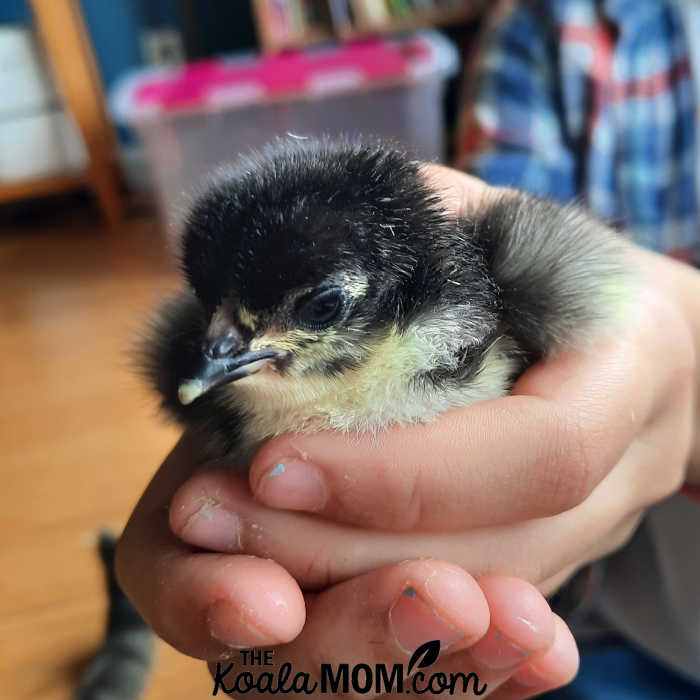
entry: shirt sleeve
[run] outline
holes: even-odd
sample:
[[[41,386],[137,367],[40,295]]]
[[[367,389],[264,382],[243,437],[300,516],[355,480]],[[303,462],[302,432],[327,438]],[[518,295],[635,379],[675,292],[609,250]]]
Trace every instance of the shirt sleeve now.
[[[570,136],[566,134],[566,123],[558,78],[557,25],[546,3],[525,3],[512,0],[498,0],[486,22],[486,27],[467,71],[463,93],[457,140],[457,166],[495,185],[511,186],[567,202],[578,194],[579,179]]]

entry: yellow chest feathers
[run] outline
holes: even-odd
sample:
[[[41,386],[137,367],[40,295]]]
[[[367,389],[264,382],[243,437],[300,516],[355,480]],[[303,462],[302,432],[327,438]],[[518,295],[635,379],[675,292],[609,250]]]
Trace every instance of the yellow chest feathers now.
[[[402,334],[393,329],[376,344],[360,366],[334,377],[316,373],[282,376],[273,371],[264,371],[236,382],[230,388],[232,402],[246,413],[245,438],[256,441],[289,431],[312,431],[325,429],[354,430],[374,432],[392,423],[407,423],[429,421],[450,407],[466,405],[507,393],[516,362],[506,354],[503,342],[496,342],[485,355],[480,369],[469,382],[454,382],[443,388],[437,388],[428,382],[415,382],[414,377],[453,360],[457,350],[465,346],[465,338],[443,322],[432,327],[429,323],[417,325]]]

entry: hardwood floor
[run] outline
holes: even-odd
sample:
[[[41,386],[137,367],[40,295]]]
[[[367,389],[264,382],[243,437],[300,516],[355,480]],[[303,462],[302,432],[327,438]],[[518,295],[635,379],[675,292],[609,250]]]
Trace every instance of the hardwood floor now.
[[[73,199],[0,211],[0,511],[0,696],[13,700],[70,698],[77,678],[101,639],[106,602],[103,578],[95,547],[96,533],[105,526],[120,529],[148,479],[176,439],[177,430],[158,419],[153,400],[130,372],[126,352],[140,316],[174,280],[157,222],[150,216],[131,216],[117,234],[103,231],[97,214],[85,201]],[[202,663],[187,658],[160,643],[155,672],[145,697],[149,700],[208,697],[212,687]]]

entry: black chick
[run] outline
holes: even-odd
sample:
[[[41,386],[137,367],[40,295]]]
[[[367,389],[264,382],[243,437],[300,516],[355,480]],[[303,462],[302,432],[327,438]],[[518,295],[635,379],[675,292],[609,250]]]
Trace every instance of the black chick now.
[[[192,207],[184,230],[182,264],[189,287],[163,309],[144,347],[146,368],[169,413],[200,432],[210,456],[246,456],[263,440],[281,432],[323,429],[374,431],[392,423],[429,421],[448,408],[506,394],[520,374],[533,363],[569,346],[580,347],[611,325],[630,292],[618,240],[610,230],[575,208],[565,208],[516,192],[506,194],[473,215],[459,217],[446,208],[427,181],[420,164],[402,152],[383,144],[322,141],[281,142],[219,174]]]

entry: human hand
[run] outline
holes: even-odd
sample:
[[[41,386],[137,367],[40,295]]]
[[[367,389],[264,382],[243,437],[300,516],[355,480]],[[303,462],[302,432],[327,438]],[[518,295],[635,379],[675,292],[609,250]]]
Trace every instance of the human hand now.
[[[170,512],[172,528],[185,540],[208,549],[273,556],[305,586],[319,588],[405,557],[432,556],[460,563],[472,573],[507,572],[520,575],[548,594],[580,565],[619,546],[631,532],[646,505],[675,490],[683,478],[691,423],[689,379],[694,356],[685,323],[672,295],[657,290],[653,265],[647,265],[649,300],[640,306],[643,318],[630,319],[617,341],[599,346],[584,356],[570,355],[531,370],[520,381],[511,397],[448,413],[432,425],[390,430],[376,444],[324,434],[272,441],[256,458],[250,476],[255,499],[244,479],[221,473],[198,475],[179,490]],[[190,652],[201,656],[211,637],[190,635],[198,607],[192,601],[213,601],[208,581],[226,584],[213,573],[229,558],[186,550],[185,558],[161,556],[176,540],[167,534],[152,546],[132,538],[123,555],[132,571],[153,571],[152,561],[161,561],[161,578],[171,580],[170,597],[142,596],[158,630],[178,647],[178,639],[190,638]],[[235,554],[235,572],[250,574],[242,590],[258,601],[266,574],[291,595],[294,584],[276,564],[251,560],[249,570]],[[295,488],[264,488],[274,481],[265,475],[291,453],[304,458],[319,468],[320,480],[305,480],[289,460],[283,476],[298,480]],[[242,645],[281,643],[295,634],[291,618],[275,617],[277,638],[263,642],[232,635]],[[159,505],[162,519],[169,498],[191,469],[192,457],[176,477],[167,476],[167,498]],[[157,623],[179,609],[187,610],[170,629]],[[326,520],[300,512],[279,512],[259,503],[322,514]],[[132,535],[145,524],[137,519],[126,531]],[[382,532],[364,532],[351,525],[356,523]],[[289,532],[304,546],[290,545]],[[244,595],[236,604],[242,609],[248,601]],[[455,199],[468,200],[456,187]],[[447,530],[441,534],[427,534],[428,530]],[[170,566],[181,572],[171,578]],[[422,532],[406,534],[412,527]]]
[[[171,453],[146,490],[127,525],[117,551],[116,569],[122,586],[150,625],[167,641],[185,653],[227,665],[236,658],[237,648],[274,647],[275,670],[287,660],[296,672],[308,672],[317,679],[321,663],[407,665],[411,651],[424,642],[440,638],[443,651],[438,662],[424,673],[477,673],[479,687],[488,686],[484,695],[504,700],[526,698],[570,681],[579,664],[575,643],[565,624],[551,612],[543,597],[528,583],[504,576],[483,577],[477,581],[457,566],[432,559],[405,561],[363,574],[314,594],[303,594],[289,574],[273,561],[241,554],[216,554],[195,549],[174,537],[168,525],[168,509],[174,491],[190,474],[197,457],[196,445],[186,435]],[[232,682],[236,674],[223,676],[224,684]]]
[[[305,587],[321,587],[406,557],[431,556],[457,563],[473,574],[506,573],[529,580],[549,595],[579,567],[616,549],[628,538],[646,508],[676,490],[686,477],[686,461],[693,432],[693,396],[694,346],[687,309],[669,281],[668,261],[629,245],[628,258],[640,277],[634,306],[613,339],[600,341],[585,352],[568,354],[532,368],[518,381],[511,396],[448,412],[431,424],[393,428],[375,438],[324,433],[281,437],[268,443],[256,456],[247,481],[228,472],[197,475],[175,495],[170,521],[174,532],[192,544],[219,551],[243,551],[276,559]],[[448,169],[433,167],[431,175],[453,206],[474,207],[492,191],[472,178]],[[285,534],[292,529],[304,547],[291,546]],[[211,517],[198,517],[203,505]]]

